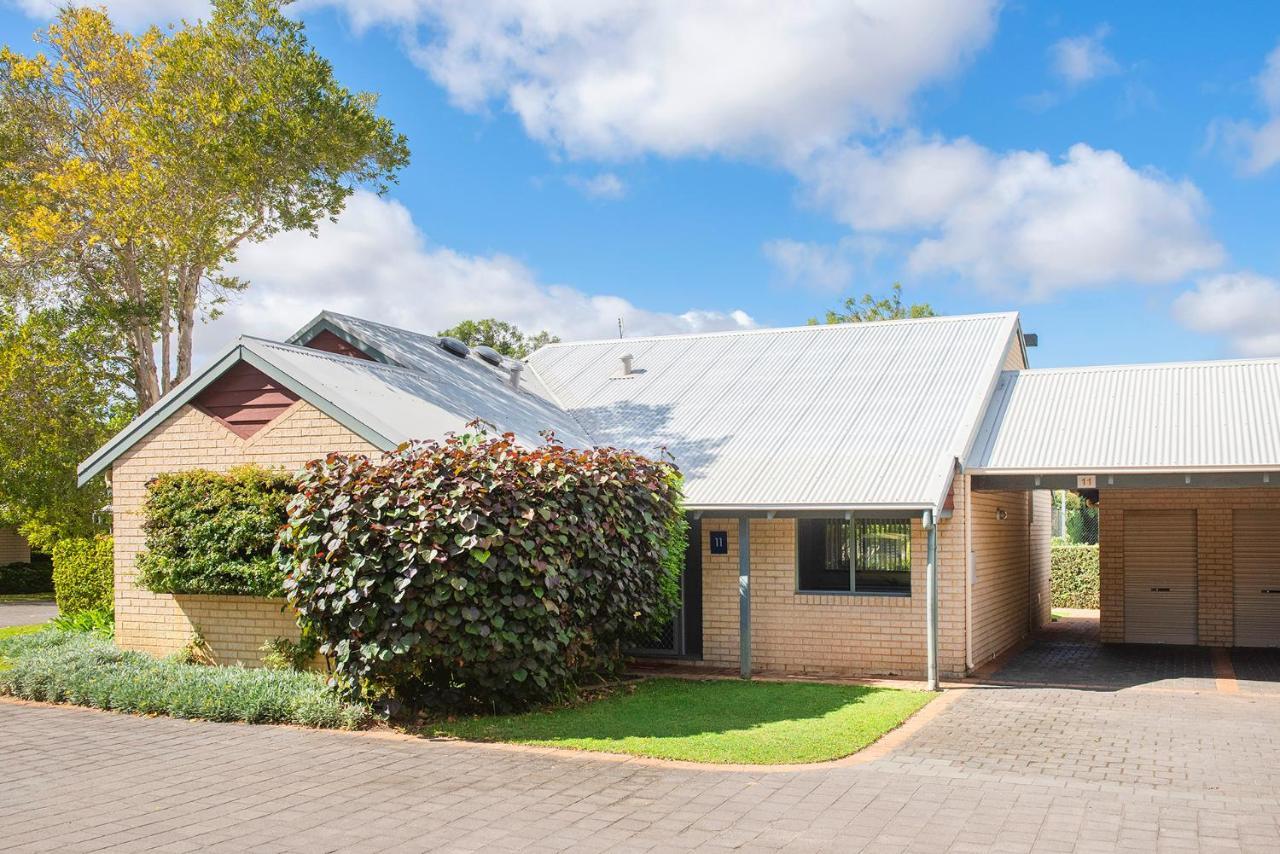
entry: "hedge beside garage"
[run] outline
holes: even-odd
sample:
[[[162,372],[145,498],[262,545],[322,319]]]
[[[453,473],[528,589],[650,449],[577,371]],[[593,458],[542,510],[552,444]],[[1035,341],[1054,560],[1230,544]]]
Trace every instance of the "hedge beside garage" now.
[[[113,603],[113,539],[109,535],[93,538],[73,538],[60,541],[54,545],[52,556],[52,580],[59,612],[68,615],[98,610],[110,610]]]
[[[1051,572],[1052,606],[1066,608],[1099,609],[1099,551],[1097,545],[1082,544],[1056,543],[1051,548]]]

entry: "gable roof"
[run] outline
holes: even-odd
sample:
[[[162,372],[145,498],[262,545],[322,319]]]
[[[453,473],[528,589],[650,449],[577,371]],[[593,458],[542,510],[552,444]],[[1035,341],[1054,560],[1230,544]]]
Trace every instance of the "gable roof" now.
[[[82,485],[106,469],[114,460],[236,364],[249,363],[378,448],[389,450],[410,439],[435,438],[461,430],[475,417],[490,422],[500,430],[514,432],[519,442],[539,444],[539,431],[550,428],[566,446],[587,448],[592,442],[570,416],[534,393],[510,388],[499,371],[478,372],[442,362],[438,370],[417,370],[244,336],[225,349],[206,368],[178,386],[147,411],[138,417],[79,467],[78,482]],[[462,361],[441,351],[441,358]]]
[[[654,455],[665,447],[684,472],[687,506],[701,509],[878,508],[939,508],[950,486],[956,460],[966,457],[1010,346],[1021,346],[1018,315],[1009,313],[855,324],[551,344],[534,353],[528,361],[551,395],[600,444],[619,446]],[[632,353],[636,374],[619,377],[619,357]]]
[[[1222,471],[1243,471],[1280,468],[1280,358],[1226,361],[1032,370],[1003,373],[967,468],[978,474],[1013,474]]]

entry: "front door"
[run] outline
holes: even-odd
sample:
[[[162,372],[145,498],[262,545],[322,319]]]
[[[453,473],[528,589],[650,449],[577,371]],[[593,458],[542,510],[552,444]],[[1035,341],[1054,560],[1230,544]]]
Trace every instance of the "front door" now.
[[[1124,512],[1124,616],[1125,640],[1130,643],[1193,644],[1197,643],[1197,555],[1196,512],[1192,510],[1144,510]]]

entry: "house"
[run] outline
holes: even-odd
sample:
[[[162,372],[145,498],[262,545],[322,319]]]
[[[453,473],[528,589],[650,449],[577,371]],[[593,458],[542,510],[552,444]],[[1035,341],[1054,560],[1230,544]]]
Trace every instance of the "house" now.
[[[0,527],[0,566],[17,563],[29,563],[31,559],[31,551],[27,541],[15,527]]]
[[[134,585],[135,558],[143,543],[138,512],[148,479],[163,471],[253,463],[295,468],[330,451],[376,453],[410,439],[444,435],[479,417],[531,444],[546,429],[570,446],[611,445],[672,455],[685,474],[686,504],[693,526],[680,615],[650,652],[696,664],[764,672],[961,676],[1007,651],[1049,618],[1050,488],[1085,489],[1102,504],[1102,632],[1106,641],[1280,645],[1280,555],[1277,551],[1280,467],[1280,360],[1050,371],[1029,370],[1020,319],[1013,313],[555,344],[517,363],[483,349],[325,311],[284,343],[242,337],[83,463],[80,478],[110,477],[115,515],[117,641],[161,655],[182,646],[197,627],[218,660],[255,662],[263,639],[297,634],[279,601],[150,594]]]

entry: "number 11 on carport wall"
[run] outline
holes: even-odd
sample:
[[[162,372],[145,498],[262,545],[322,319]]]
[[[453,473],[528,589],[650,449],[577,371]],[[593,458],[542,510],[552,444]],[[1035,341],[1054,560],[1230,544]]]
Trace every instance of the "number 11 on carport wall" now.
[[[727,531],[711,531],[709,535],[710,539],[709,545],[711,554],[716,555],[724,555],[728,554],[728,538]]]

